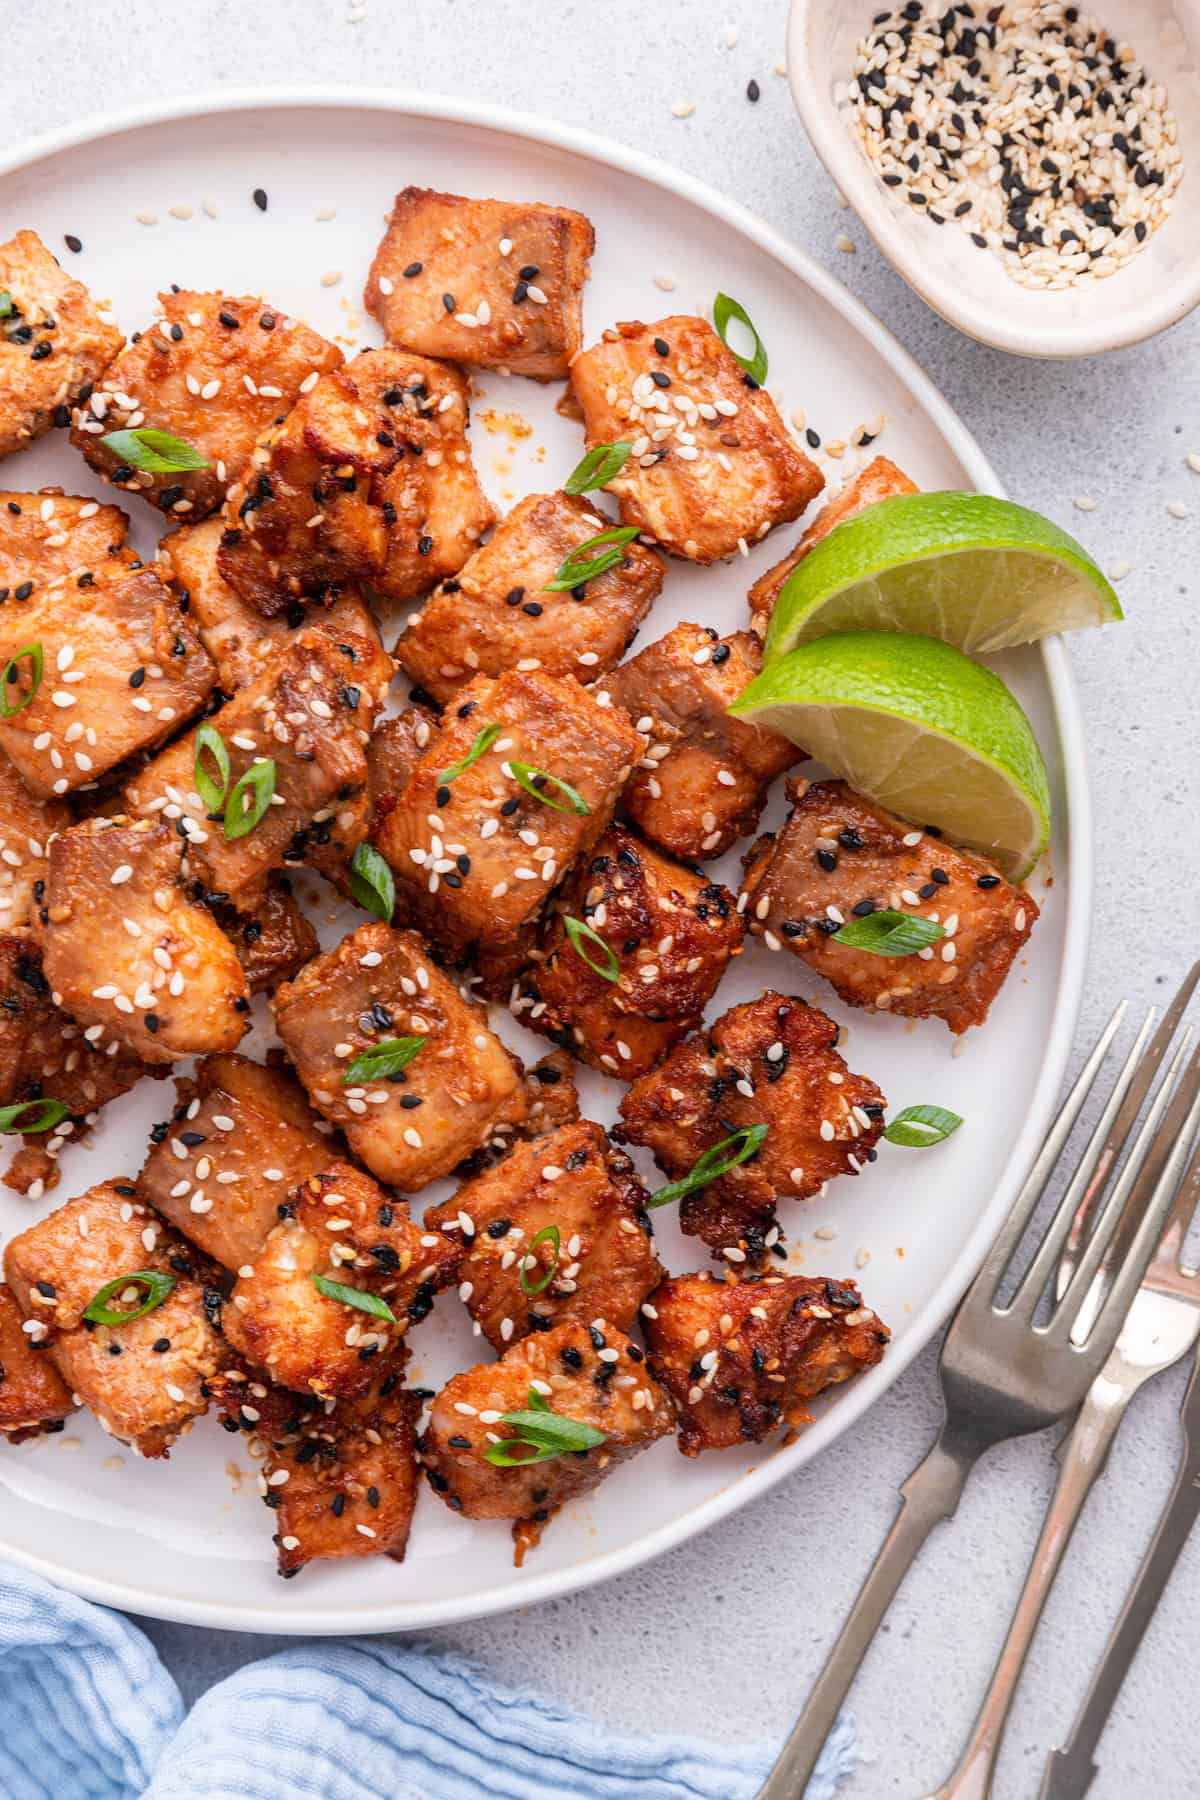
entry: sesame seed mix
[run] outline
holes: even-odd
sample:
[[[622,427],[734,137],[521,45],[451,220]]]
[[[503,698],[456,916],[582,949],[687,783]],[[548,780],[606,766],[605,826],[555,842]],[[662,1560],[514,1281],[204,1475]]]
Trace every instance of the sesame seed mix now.
[[[1165,88],[1144,70],[1130,45],[1119,43],[1091,16],[1053,0],[1015,7],[932,6],[911,1],[879,17],[859,45],[847,97],[862,146],[888,189],[937,225],[956,224],[980,248],[992,249],[1020,285],[1061,290],[1111,275],[1132,258],[1166,217],[1184,168]]]

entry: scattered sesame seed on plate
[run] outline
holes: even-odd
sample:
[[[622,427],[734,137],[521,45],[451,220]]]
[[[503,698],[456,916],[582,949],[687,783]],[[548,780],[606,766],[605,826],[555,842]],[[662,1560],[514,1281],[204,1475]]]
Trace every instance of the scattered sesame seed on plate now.
[[[1166,511],[1171,517],[1181,520],[1189,517],[1189,509],[1184,502],[1173,500],[1166,503]]]
[[[674,102],[671,107],[672,116],[679,119],[686,119],[696,111],[695,102],[685,99],[681,99]]]
[[[1087,494],[1081,494],[1074,497],[1073,504],[1077,510],[1087,513],[1096,510],[1098,503],[1095,497]]]

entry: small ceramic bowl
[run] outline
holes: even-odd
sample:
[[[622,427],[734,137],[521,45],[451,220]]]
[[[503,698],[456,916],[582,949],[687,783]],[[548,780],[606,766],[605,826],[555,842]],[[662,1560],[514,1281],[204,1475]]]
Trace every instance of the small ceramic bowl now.
[[[1178,125],[1185,172],[1167,219],[1139,253],[1114,275],[1090,285],[1053,292],[1025,288],[1011,278],[997,257],[976,247],[962,230],[932,227],[911,208],[898,205],[889,195],[861,149],[845,94],[857,44],[881,6],[874,0],[790,0],[787,64],[793,98],[818,156],[886,258],[931,307],[963,332],[997,348],[1032,357],[1075,357],[1113,349],[1149,338],[1186,316],[1200,302],[1200,7],[1195,0],[1093,0],[1087,7],[1117,39],[1130,42],[1151,76],[1164,84]]]

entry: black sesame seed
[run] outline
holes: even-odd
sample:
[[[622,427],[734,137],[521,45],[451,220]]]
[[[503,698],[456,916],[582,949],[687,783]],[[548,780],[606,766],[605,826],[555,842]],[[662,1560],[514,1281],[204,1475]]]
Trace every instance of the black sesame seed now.
[[[543,606],[537,602],[527,602],[522,607],[522,611],[527,615],[535,618],[541,616],[544,610]]]
[[[1000,885],[1001,878],[997,875],[987,874],[977,878],[977,887],[986,891],[994,888]]]
[[[64,241],[68,249],[73,253],[77,254],[81,252],[82,248],[82,242],[79,237],[70,233],[64,234]]]
[[[662,389],[669,388],[672,384],[670,376],[664,371],[655,369],[651,371],[651,378],[655,385]]]
[[[515,284],[512,294],[512,300],[513,304],[520,304],[527,298],[528,288],[528,284],[526,280],[522,279]]]
[[[939,885],[948,885],[950,880],[949,876],[942,868],[936,867],[930,870],[930,876],[931,880]]]
[[[442,303],[447,313],[453,314],[456,309],[456,300],[452,293],[447,292],[442,294]]]
[[[933,897],[937,891],[937,884],[933,882],[929,882],[922,885],[918,890],[919,896],[923,899],[928,899]]]
[[[836,852],[823,848],[816,851],[816,861],[823,871],[831,873],[836,870],[838,861]]]
[[[869,916],[876,911],[876,902],[870,898],[865,898],[853,905],[852,912],[853,916],[864,917]]]
[[[438,786],[435,797],[438,808],[444,807],[449,804],[451,798],[451,794],[449,786],[443,784]]]
[[[261,188],[256,188],[253,192],[252,197],[254,204],[260,211],[265,212],[268,207],[268,197],[265,190]]]
[[[530,264],[526,264],[519,268],[518,273],[519,277],[525,281],[535,280],[540,272],[540,265]]]
[[[525,590],[523,586],[517,586],[510,590],[506,596],[506,604],[511,607],[515,607],[521,604],[524,598]]]

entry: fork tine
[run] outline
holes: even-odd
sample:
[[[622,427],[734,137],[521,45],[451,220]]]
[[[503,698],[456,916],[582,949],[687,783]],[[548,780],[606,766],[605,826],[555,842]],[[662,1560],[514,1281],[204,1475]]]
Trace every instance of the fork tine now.
[[[1165,1048],[1161,1027],[1148,1051],[1142,1055],[1156,1015],[1151,1011],[1143,1025],[1057,1209],[1026,1272],[1004,1311],[1032,1320],[1043,1291],[1058,1265],[1067,1240],[1100,1195],[1134,1125],[1141,1100],[1131,1109],[1129,1102],[1139,1095],[1144,1098]],[[1181,1042],[1181,1054],[1186,1055],[1193,1035],[1188,1031]],[[1161,1099],[1159,1114],[1170,1094],[1170,1080]],[[1172,1073],[1177,1073],[1181,1056],[1177,1054]]]
[[[1114,1338],[1153,1253],[1200,1121],[1200,1048],[1193,1055],[1163,1114],[1163,1097],[1170,1090],[1182,1052],[1174,1060],[1129,1156],[1129,1160],[1107,1202],[1047,1330],[1055,1336],[1068,1336],[1128,1203],[1129,1217],[1141,1220],[1085,1341],[1091,1343],[1099,1333],[1110,1331]]]
[[[990,1303],[1038,1203],[1099,1073],[1127,1009],[1127,1003],[1123,1001],[1117,1006],[1097,1041],[1060,1110],[999,1234],[988,1253],[963,1302],[964,1309],[971,1303]]]
[[[1200,979],[1200,960],[1196,960],[1186,974],[1162,1018],[1138,1076],[1120,1108],[1094,1174],[1080,1200],[1078,1211],[1065,1247],[1067,1265],[1059,1270],[1058,1291],[1061,1295],[1093,1222],[1098,1198],[1136,1122],[1153,1080]]]

